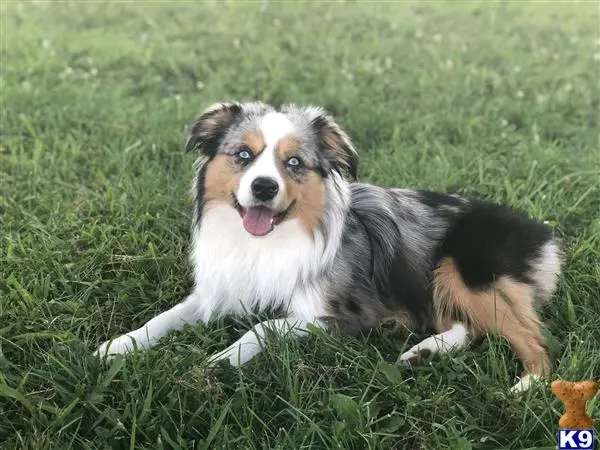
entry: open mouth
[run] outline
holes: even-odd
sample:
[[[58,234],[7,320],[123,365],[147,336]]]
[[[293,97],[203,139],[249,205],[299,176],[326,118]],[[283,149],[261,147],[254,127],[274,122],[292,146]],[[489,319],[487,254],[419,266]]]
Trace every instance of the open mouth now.
[[[271,232],[275,226],[282,222],[295,205],[295,200],[283,211],[278,213],[278,212],[265,206],[255,206],[247,208],[242,207],[237,200],[234,194],[232,194],[234,205],[241,217],[245,230],[249,233],[255,236],[263,236]]]

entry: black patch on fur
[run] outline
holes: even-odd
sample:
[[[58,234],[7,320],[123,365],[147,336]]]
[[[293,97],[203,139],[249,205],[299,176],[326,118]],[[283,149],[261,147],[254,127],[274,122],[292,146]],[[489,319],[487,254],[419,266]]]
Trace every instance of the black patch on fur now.
[[[474,289],[487,287],[501,276],[509,276],[518,281],[526,283],[533,282],[528,276],[531,260],[539,256],[543,245],[551,239],[551,232],[546,226],[532,220],[524,214],[500,205],[474,201],[468,211],[458,217],[451,226],[445,236],[439,250],[440,259],[444,257],[453,258],[466,284]]]
[[[470,203],[469,199],[422,190],[420,191],[415,191],[418,201],[432,209],[435,215],[447,221],[452,221],[458,214],[458,213],[467,209]]]
[[[410,365],[417,365],[419,361],[419,359],[417,355],[416,355],[412,357],[411,357],[405,361]]]
[[[419,350],[419,356],[423,359],[428,359],[431,355],[431,350],[426,348],[424,348]]]
[[[323,156],[319,155],[321,161],[320,166],[325,169],[325,173],[332,169],[342,173],[346,172],[352,181],[357,179],[358,157],[355,151],[350,145],[346,145],[342,137],[335,127],[337,126],[332,119],[324,115],[316,116],[311,122],[310,125],[315,131],[320,140],[319,145],[326,151]],[[342,146],[338,149],[332,149],[328,147],[322,133],[329,133],[335,135]]]
[[[354,298],[350,297],[351,298],[348,298],[346,302],[346,306],[351,313],[354,314],[359,315],[362,313],[362,309],[360,305]]]
[[[324,128],[329,125],[329,121],[326,116],[320,115],[316,117],[311,121],[311,126],[315,128],[316,130],[320,130]]]
[[[336,299],[332,299],[334,300],[331,300],[330,305],[335,313],[339,313],[340,307],[340,301]]]
[[[405,309],[420,321],[426,321],[429,317],[429,313],[431,305],[431,296],[430,289],[431,279],[427,274],[415,269],[408,259],[409,255],[405,254],[400,246],[393,253],[383,256],[381,252],[385,250],[377,243],[375,252],[374,281],[382,299],[389,299],[388,305],[394,310]],[[391,256],[391,262],[388,267],[385,267],[386,260]]]
[[[186,151],[190,152],[200,147],[203,153],[212,158],[216,155],[220,144],[228,129],[236,123],[243,109],[242,105],[235,103],[224,103],[221,108],[210,111],[201,115],[191,127],[189,131],[186,146]],[[206,126],[206,122],[212,120],[215,115],[226,113],[231,114],[231,121],[224,126],[213,128]]]
[[[428,191],[419,190],[415,192],[419,201],[430,208],[437,209],[441,207],[447,206],[456,207],[460,207],[464,205],[464,201],[460,198],[444,194],[437,193]]]

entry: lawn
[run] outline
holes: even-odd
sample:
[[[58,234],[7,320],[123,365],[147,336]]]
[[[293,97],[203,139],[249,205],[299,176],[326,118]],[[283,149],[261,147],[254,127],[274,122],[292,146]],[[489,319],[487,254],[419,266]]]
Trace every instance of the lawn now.
[[[600,376],[600,291],[599,10],[594,2],[564,3],[431,2],[345,3],[189,2],[6,2],[1,3],[0,246],[0,447],[37,449],[132,448],[222,448],[465,449],[554,447],[562,406],[544,383],[520,397],[507,393],[521,369],[508,342],[492,334],[476,341],[469,348],[413,368],[393,364],[403,348],[424,338],[387,325],[362,336],[322,333],[297,342],[269,341],[268,350],[240,370],[225,366],[209,372],[204,365],[207,356],[223,348],[248,327],[248,321],[223,320],[206,327],[201,325],[167,336],[156,349],[102,365],[90,354],[101,341],[134,328],[180,301],[192,287],[187,253],[191,212],[190,189],[194,156],[184,152],[185,129],[199,112],[214,101],[230,99],[322,104],[353,138],[360,153],[359,179],[376,184],[453,192],[509,204],[549,223],[567,256],[557,295],[543,314],[548,345],[555,360],[554,378],[577,380]],[[592,416],[600,417],[600,398],[588,405]]]

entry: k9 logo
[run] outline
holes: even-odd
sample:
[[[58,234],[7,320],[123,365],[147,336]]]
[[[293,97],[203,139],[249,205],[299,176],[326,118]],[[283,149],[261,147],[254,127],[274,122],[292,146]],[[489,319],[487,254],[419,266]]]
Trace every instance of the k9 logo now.
[[[577,450],[581,449],[590,450],[594,450],[594,430],[576,430],[560,429],[558,435],[558,450]]]

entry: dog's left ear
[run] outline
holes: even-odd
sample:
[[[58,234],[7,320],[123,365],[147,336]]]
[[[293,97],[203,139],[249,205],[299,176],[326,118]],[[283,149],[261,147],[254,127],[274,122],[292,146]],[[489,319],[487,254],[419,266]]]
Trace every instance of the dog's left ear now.
[[[352,144],[351,140],[335,121],[332,117],[323,112],[311,120],[311,126],[316,133],[325,156],[326,160],[331,164],[332,168],[341,173],[346,173],[353,180],[357,180],[358,155]]]
[[[217,152],[220,143],[226,132],[236,119],[242,112],[243,107],[240,103],[232,102],[216,103],[209,107],[199,116],[191,127],[188,134],[186,145],[186,150],[189,152],[201,147],[202,152],[212,158]]]

